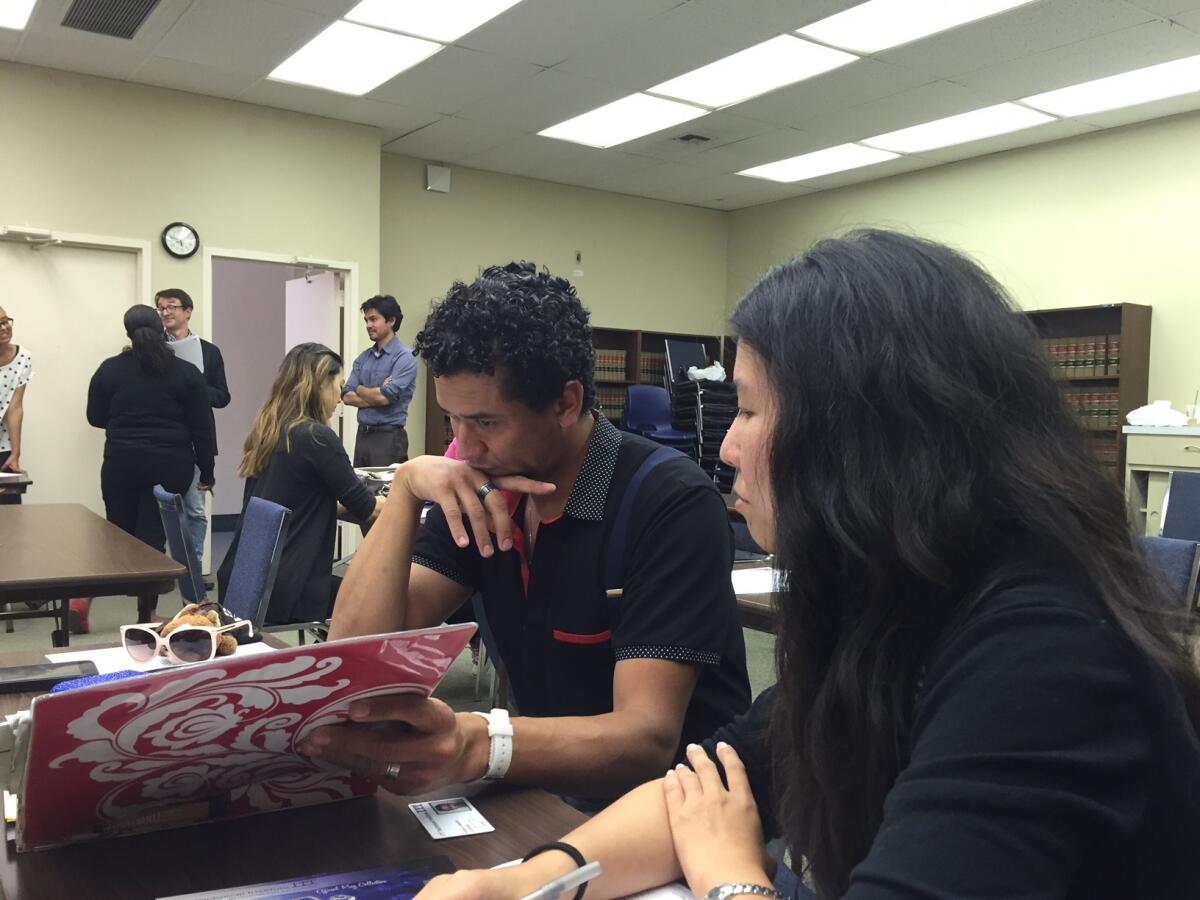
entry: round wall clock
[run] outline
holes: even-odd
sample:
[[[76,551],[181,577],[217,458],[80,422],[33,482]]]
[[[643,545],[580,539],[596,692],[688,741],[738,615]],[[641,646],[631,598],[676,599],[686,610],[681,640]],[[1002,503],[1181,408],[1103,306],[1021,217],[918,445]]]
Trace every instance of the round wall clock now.
[[[174,222],[164,228],[161,235],[161,242],[165,250],[174,257],[182,259],[190,257],[195,253],[199,245],[199,238],[196,229],[184,222]]]

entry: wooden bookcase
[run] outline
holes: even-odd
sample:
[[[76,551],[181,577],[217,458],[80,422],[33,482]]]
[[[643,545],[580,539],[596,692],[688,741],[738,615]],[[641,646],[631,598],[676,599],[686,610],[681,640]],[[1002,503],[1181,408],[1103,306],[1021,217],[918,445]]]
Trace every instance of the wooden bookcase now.
[[[702,342],[709,359],[722,359],[722,337],[713,335],[699,335],[597,327],[593,327],[593,342],[597,355],[596,379],[597,404],[610,420],[619,421],[623,406],[625,390],[629,385],[643,383],[663,385],[665,340],[672,339]],[[426,377],[426,453],[444,453],[453,436],[449,417],[437,403],[434,378]]]
[[[1069,401],[1080,414],[1091,437],[1097,457],[1119,482],[1124,480],[1126,442],[1121,431],[1127,412],[1147,404],[1152,307],[1129,302],[1096,306],[1028,311],[1024,313],[1032,322],[1041,338]],[[1114,340],[1119,345],[1119,354],[1114,361],[1112,352]],[[1101,365],[1101,344],[1105,347]]]

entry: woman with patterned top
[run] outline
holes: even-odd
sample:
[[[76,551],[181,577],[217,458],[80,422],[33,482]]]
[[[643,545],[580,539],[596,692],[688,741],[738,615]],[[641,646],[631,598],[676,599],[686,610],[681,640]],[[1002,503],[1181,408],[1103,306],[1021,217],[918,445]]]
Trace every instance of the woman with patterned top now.
[[[32,375],[32,356],[29,350],[13,342],[13,321],[4,308],[0,307],[0,472],[23,472],[21,465],[23,402],[26,386]],[[20,504],[20,493],[6,493],[0,487],[0,504]]]

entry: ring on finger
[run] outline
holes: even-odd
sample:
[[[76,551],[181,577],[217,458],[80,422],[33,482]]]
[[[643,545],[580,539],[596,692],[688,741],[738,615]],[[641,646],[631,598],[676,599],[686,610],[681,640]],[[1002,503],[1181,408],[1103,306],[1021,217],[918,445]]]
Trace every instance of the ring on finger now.
[[[486,498],[488,494],[489,494],[497,489],[490,481],[486,481],[476,490],[476,494],[481,500]]]
[[[387,764],[384,769],[384,778],[388,780],[396,780],[400,776],[402,769],[401,764],[394,762]]]

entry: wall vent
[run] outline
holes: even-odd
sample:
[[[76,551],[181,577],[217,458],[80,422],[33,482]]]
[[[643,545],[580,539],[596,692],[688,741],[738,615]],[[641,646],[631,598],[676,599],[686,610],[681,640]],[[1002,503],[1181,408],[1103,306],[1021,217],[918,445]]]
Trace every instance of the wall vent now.
[[[158,4],[159,0],[74,0],[61,23],[65,27],[118,38],[131,39]]]

